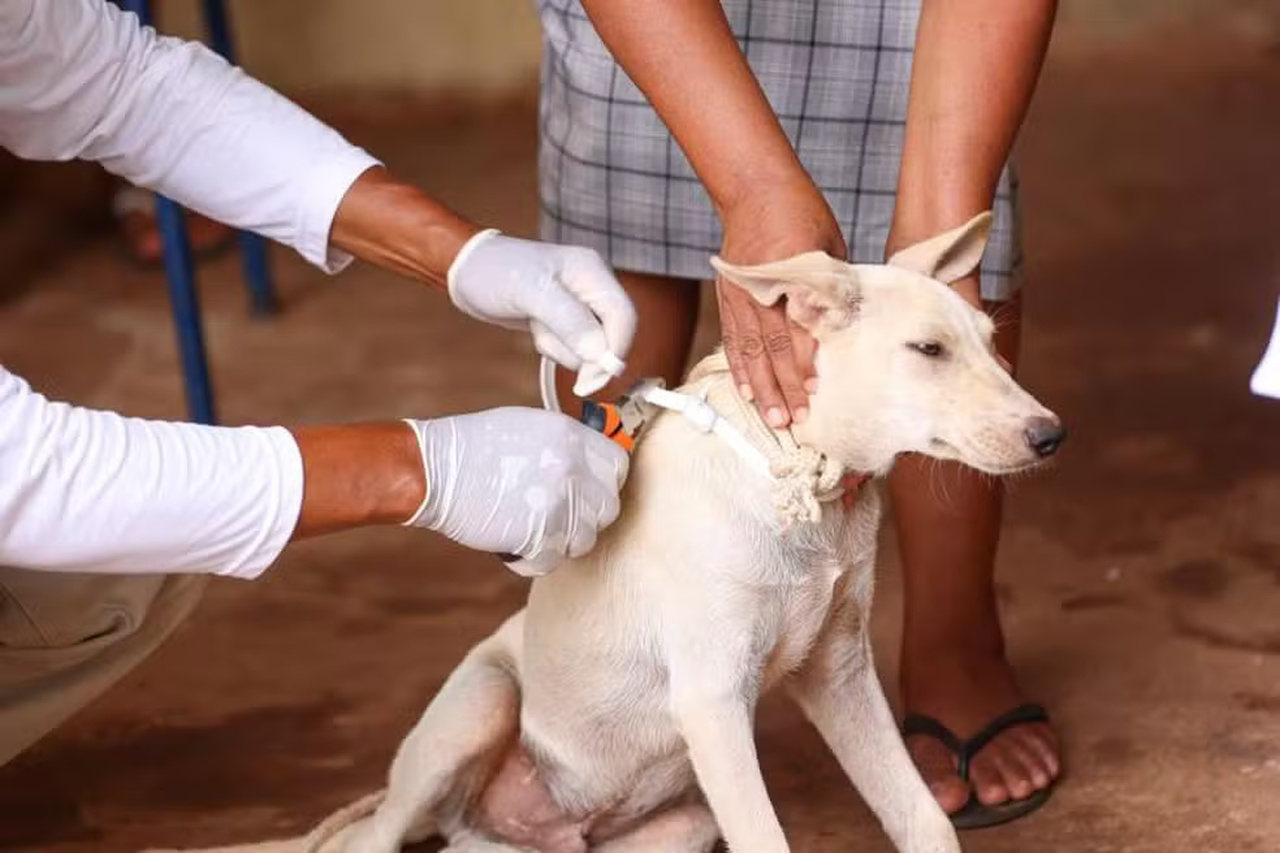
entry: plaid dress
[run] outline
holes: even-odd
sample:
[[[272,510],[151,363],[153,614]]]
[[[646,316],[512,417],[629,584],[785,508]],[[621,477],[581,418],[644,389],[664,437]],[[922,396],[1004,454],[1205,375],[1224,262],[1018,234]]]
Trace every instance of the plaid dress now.
[[[538,0],[543,30],[539,163],[541,237],[547,240],[593,247],[618,269],[699,280],[712,276],[708,260],[721,246],[721,229],[710,201],[683,154],[659,118],[598,37],[578,0]],[[836,214],[855,262],[881,262],[894,205],[919,0],[723,0],[733,30],[797,154]],[[1000,179],[995,205],[995,223],[983,266],[982,289],[985,299],[1006,299],[1021,280],[1015,174],[1008,168]]]

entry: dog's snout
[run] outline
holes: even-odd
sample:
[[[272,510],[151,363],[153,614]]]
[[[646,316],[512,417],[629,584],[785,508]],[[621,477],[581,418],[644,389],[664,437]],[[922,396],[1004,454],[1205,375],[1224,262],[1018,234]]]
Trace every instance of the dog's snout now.
[[[1066,436],[1065,429],[1058,419],[1047,417],[1034,417],[1029,420],[1024,433],[1028,445],[1040,458],[1046,458],[1053,455],[1060,447]]]

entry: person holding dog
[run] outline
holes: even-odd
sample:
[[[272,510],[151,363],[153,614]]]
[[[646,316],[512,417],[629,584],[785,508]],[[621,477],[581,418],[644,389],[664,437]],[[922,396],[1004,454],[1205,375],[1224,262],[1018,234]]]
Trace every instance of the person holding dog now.
[[[606,438],[565,416],[535,409],[507,408],[433,420],[285,428],[226,428],[140,420],[51,402],[0,365],[0,763],[6,762],[109,687],[156,648],[195,606],[209,575],[256,578],[291,541],[362,525],[401,524],[432,530],[471,548],[520,555],[524,567],[535,572],[591,549],[598,531],[615,520],[627,455]],[[445,290],[459,309],[480,320],[530,332],[538,349],[591,382],[621,366],[634,333],[635,310],[610,271],[592,250],[531,242],[480,229],[410,186],[398,182],[369,154],[198,44],[161,37],[103,0],[9,0],[0,10],[0,145],[27,159],[94,159],[116,173],[216,219],[278,239],[327,272],[338,272],[356,256]]]
[[[639,308],[641,330],[624,375],[606,396],[639,377],[660,375],[673,382],[683,373],[697,320],[699,280],[713,277],[707,259],[713,253],[738,264],[770,262],[813,249],[860,262],[879,262],[907,244],[959,225],[994,203],[995,226],[981,272],[954,285],[963,296],[998,318],[998,351],[1008,363],[1017,363],[1021,271],[1014,172],[1006,166],[1046,50],[1056,9],[1054,0],[654,0],[641,4],[602,0],[539,0],[544,36],[540,162],[542,237],[595,248],[611,262]],[[1002,485],[956,464],[937,466],[907,458],[898,463],[889,481],[905,576],[905,611],[900,678],[909,747],[928,785],[959,827],[988,826],[1028,814],[1044,802],[1061,769],[1059,743],[1043,708],[1027,700],[1006,657],[993,581],[1002,507]],[[812,340],[788,323],[781,308],[761,309],[742,290],[721,281],[717,289],[724,342],[735,380],[775,428],[805,419],[812,381]]]

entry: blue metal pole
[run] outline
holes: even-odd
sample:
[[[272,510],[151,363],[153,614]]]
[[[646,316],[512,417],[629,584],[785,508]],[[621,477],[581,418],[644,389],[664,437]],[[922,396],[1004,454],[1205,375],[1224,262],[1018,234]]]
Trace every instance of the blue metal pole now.
[[[198,295],[195,285],[194,268],[181,208],[169,198],[157,196],[157,223],[162,239],[162,254],[184,381],[189,418],[196,423],[213,424],[216,419],[203,334]],[[137,15],[143,24],[151,24],[149,0],[119,0],[120,7]]]
[[[216,417],[203,334],[199,299],[195,285],[193,265],[181,208],[169,198],[157,196],[157,220],[163,243],[163,258],[185,384],[189,418],[196,423],[215,424]]]
[[[249,287],[252,313],[259,316],[274,314],[278,308],[271,282],[266,241],[258,235],[241,231],[238,237],[241,250],[244,276]],[[206,24],[213,49],[229,62],[236,63],[229,19],[224,0],[204,0],[203,7]]]

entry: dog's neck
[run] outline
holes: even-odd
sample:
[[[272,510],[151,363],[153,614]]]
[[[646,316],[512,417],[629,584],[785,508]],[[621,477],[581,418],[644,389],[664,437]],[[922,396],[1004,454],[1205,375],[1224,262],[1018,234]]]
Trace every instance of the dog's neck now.
[[[690,373],[688,381],[680,390],[687,394],[705,398],[718,415],[730,423],[768,460],[772,474],[774,504],[784,527],[796,522],[816,522],[821,514],[820,505],[837,499],[842,495],[841,481],[846,471],[852,470],[838,460],[828,459],[816,448],[804,441],[803,429],[774,429],[765,422],[754,405],[740,396],[732,379],[727,360],[722,352],[718,351],[699,362]]]
[[[691,393],[709,392],[714,398],[719,412],[741,429],[759,449],[767,453],[770,446],[788,446],[811,447],[825,453],[814,433],[814,427],[811,423],[795,424],[788,428],[779,430],[767,425],[756,406],[742,397],[733,381],[727,359],[722,350],[718,349],[694,365],[682,390]],[[861,458],[856,453],[852,456],[832,460],[850,474],[861,473],[879,475],[885,473],[883,460],[873,459],[869,453]]]

